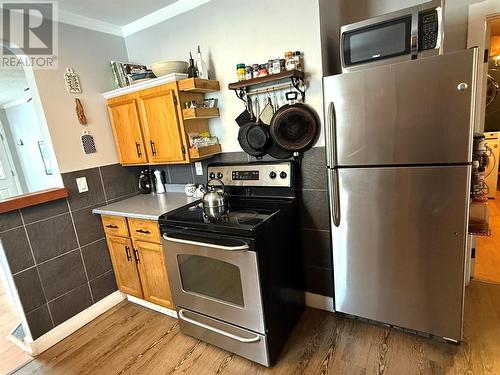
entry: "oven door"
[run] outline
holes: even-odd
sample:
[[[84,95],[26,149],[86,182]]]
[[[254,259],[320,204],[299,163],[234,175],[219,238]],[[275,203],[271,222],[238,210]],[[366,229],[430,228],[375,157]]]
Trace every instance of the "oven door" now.
[[[197,235],[173,233],[163,234],[163,242],[169,280],[174,302],[178,308],[185,308],[257,332],[264,334],[265,328],[256,251],[250,251],[249,244],[244,240],[219,237],[204,238]]]

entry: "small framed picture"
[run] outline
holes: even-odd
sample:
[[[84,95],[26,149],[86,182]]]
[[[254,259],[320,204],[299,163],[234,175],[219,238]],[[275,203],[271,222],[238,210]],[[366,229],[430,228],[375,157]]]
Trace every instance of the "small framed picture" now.
[[[53,174],[53,172],[50,160],[46,146],[45,141],[38,141],[38,145],[42,160],[44,164],[45,172],[48,176]]]

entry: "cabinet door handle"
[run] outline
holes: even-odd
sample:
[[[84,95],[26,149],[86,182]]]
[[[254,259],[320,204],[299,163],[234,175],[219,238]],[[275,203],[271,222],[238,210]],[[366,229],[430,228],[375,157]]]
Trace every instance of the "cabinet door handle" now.
[[[115,225],[110,224],[105,226],[108,228],[115,229],[116,229],[120,228],[119,227]]]
[[[139,254],[138,256],[138,252],[134,247],[133,252],[136,264],[139,264],[140,263]]]
[[[131,259],[130,248],[129,246],[125,246],[126,258],[127,256],[127,261],[131,261],[132,257]]]
[[[157,152],[156,150],[155,143],[153,140],[150,140],[150,144],[153,157],[154,156],[156,156]]]
[[[136,142],[135,142],[137,154],[138,157],[142,157],[141,147],[140,143]]]
[[[137,229],[136,232],[143,234],[150,234],[151,232],[149,230]]]

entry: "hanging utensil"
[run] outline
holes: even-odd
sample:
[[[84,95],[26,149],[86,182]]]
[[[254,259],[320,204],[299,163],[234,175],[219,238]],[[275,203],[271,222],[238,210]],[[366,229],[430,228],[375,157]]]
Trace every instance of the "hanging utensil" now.
[[[245,110],[235,119],[236,122],[240,127],[248,123],[253,121],[255,117],[253,113],[252,104],[251,98],[247,95],[246,98]]]
[[[260,118],[261,122],[267,125],[270,125],[272,118],[274,114],[274,109],[270,94],[268,91],[266,100],[267,102],[264,108],[260,114]]]
[[[243,150],[248,154],[252,156],[259,157],[263,156],[271,143],[271,139],[269,133],[269,126],[262,124],[259,117],[260,110],[260,106],[258,98],[255,99],[255,112],[257,115],[255,122],[250,122],[240,127],[238,134],[238,141]]]

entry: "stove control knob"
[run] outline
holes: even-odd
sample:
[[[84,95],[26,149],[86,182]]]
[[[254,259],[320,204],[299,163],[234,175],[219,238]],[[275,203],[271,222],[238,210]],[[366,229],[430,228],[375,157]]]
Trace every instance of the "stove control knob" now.
[[[219,173],[218,171],[217,176],[218,179],[222,179],[223,177],[223,175],[220,171]]]
[[[277,176],[277,174],[273,171],[274,172],[270,172],[269,176],[271,179],[275,179]]]
[[[280,178],[283,179],[287,178],[287,173],[283,171],[280,173]]]
[[[213,179],[214,177],[215,179],[215,174],[216,173],[212,172],[209,174],[209,178]]]

